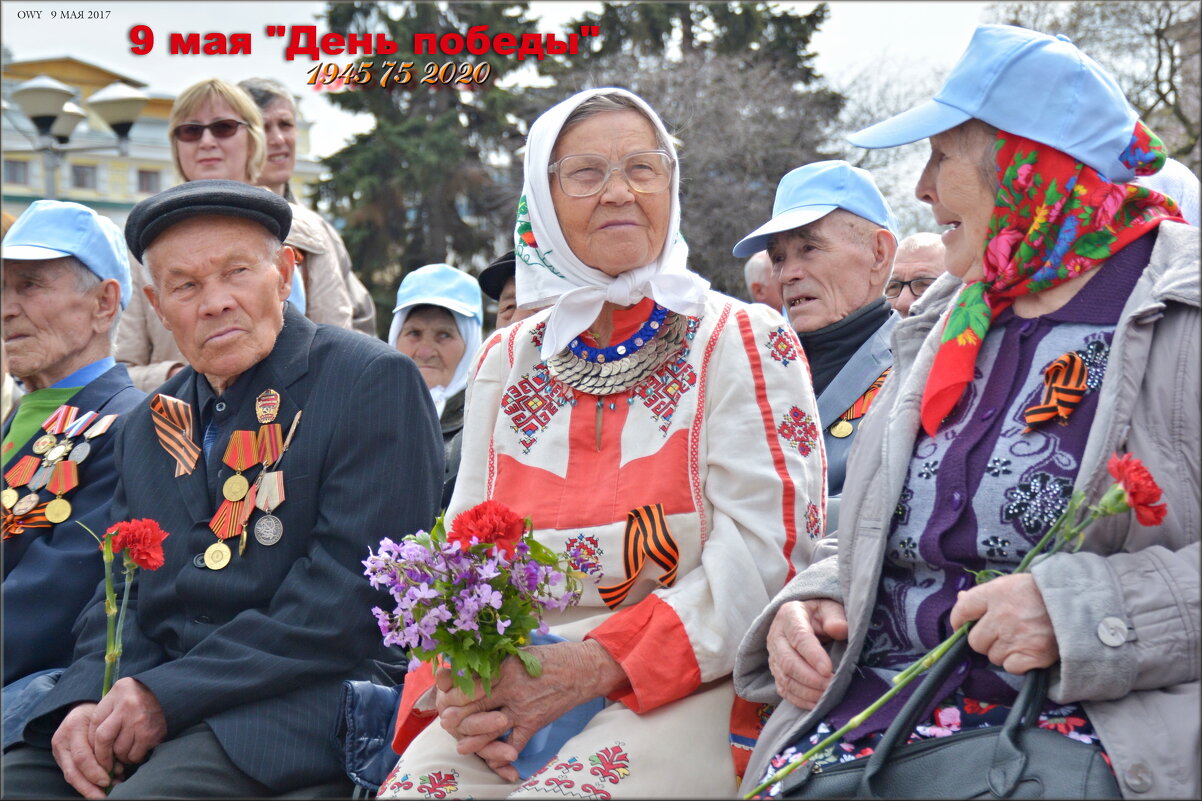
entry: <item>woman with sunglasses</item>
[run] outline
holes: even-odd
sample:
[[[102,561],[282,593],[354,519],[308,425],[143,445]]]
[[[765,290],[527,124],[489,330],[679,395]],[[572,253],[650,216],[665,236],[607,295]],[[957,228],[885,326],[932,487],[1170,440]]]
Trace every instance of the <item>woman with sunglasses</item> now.
[[[548,308],[496,332],[485,342],[469,387],[460,470],[446,520],[488,498],[531,518],[538,541],[555,551],[577,550],[571,566],[584,577],[581,602],[545,619],[556,642],[529,647],[542,664],[541,677],[531,678],[516,657],[506,660],[489,696],[467,697],[453,688],[447,671],[409,673],[393,748],[403,755],[380,795],[401,797],[434,772],[454,777],[456,797],[495,798],[574,787],[606,797],[731,797],[738,769],[730,732],[733,712],[739,743],[753,740],[757,709],[736,702],[730,680],[734,649],[754,614],[807,561],[812,537],[823,530],[823,449],[808,369],[795,335],[776,310],[719,295],[687,267],[687,248],[679,233],[678,158],[663,123],[642,99],[619,89],[580,92],[547,111],[530,128],[515,238],[517,305]],[[527,744],[548,723],[547,742]]]
[[[263,119],[256,104],[245,91],[220,79],[207,79],[189,87],[176,98],[169,121],[173,161],[182,180],[225,179],[254,184],[265,164],[266,149]],[[297,252],[298,263],[304,264],[305,287],[298,295],[297,280],[290,300],[315,322],[352,327],[352,305],[334,253],[319,222],[313,222],[293,204],[293,223],[285,243]],[[135,385],[147,392],[160,384],[185,364],[172,336],[155,316],[141,287],[145,285],[144,269],[131,270],[134,292],[117,328],[116,359],[127,364]],[[307,309],[306,299],[320,295],[323,301]]]

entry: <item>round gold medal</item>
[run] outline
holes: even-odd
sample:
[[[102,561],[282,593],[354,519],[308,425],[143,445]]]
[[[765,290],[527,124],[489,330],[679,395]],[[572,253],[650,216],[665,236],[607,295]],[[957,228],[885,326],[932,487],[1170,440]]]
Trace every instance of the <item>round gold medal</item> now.
[[[39,497],[37,492],[31,492],[18,500],[13,507],[12,512],[18,516],[23,516],[32,510],[38,503]]]
[[[832,436],[839,438],[844,438],[850,435],[853,431],[853,427],[851,423],[844,419],[840,419],[831,426],[829,430]]]
[[[204,562],[207,567],[214,570],[218,570],[223,568],[228,565],[231,558],[231,552],[229,547],[223,542],[217,542],[207,548],[204,554]]]
[[[241,474],[239,473],[229,477],[224,483],[223,488],[223,494],[226,499],[232,502],[240,501],[246,496],[249,489],[249,481]]]
[[[19,494],[17,490],[12,488],[6,488],[0,495],[0,501],[6,509],[11,509],[16,503],[19,498]]]
[[[52,448],[56,442],[55,436],[50,434],[45,434],[38,438],[34,443],[32,447],[33,453],[40,455],[44,454]]]
[[[56,498],[47,504],[45,511],[45,515],[48,521],[54,524],[60,523],[68,519],[71,514],[71,506],[70,502],[62,498]]]

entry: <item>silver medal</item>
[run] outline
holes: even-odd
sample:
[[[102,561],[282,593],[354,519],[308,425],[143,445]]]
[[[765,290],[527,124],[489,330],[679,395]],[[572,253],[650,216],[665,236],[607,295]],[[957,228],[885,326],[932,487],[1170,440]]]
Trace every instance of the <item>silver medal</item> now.
[[[283,533],[283,524],[279,518],[270,514],[265,514],[255,523],[254,530],[255,541],[264,546],[270,546],[279,542]]]
[[[90,442],[86,440],[82,440],[72,449],[67,458],[71,461],[77,463],[81,463],[86,459],[90,452]]]

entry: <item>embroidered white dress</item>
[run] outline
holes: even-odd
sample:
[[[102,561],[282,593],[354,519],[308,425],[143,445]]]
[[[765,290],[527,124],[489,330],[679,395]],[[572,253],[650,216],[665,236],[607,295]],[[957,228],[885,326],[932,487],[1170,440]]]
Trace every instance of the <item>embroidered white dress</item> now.
[[[730,678],[736,648],[751,622],[786,581],[807,565],[812,541],[824,531],[825,458],[809,372],[794,332],[775,311],[710,292],[703,316],[684,319],[682,347],[630,389],[607,395],[586,394],[556,379],[539,354],[545,312],[495,333],[482,347],[474,380],[469,386],[461,468],[447,519],[485,499],[495,499],[532,518],[538,540],[558,551],[574,540],[592,557],[575,566],[589,575],[580,604],[549,620],[552,632],[569,640],[596,639],[623,666],[632,690],[610,700],[581,733],[566,742],[541,770],[516,785],[501,781],[478,757],[455,754],[455,740],[434,721],[411,741],[383,788],[380,797],[733,797],[737,787],[733,752],[746,754],[754,740],[731,736],[732,710],[738,710]],[[629,512],[644,507],[667,529],[672,546],[642,560],[633,550]],[[414,707],[418,716],[433,705],[429,692]],[[642,565],[629,576],[625,564]]]

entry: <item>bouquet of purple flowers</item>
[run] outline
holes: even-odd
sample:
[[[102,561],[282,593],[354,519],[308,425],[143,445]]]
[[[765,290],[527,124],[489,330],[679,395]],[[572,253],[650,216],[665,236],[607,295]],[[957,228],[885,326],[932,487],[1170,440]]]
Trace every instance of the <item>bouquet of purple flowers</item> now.
[[[578,574],[569,567],[569,554],[557,555],[533,538],[531,521],[519,517],[500,502],[486,501],[456,516],[448,532],[441,517],[429,533],[419,532],[396,543],[386,537],[363,563],[372,586],[386,588],[396,603],[394,609],[373,608],[386,645],[398,645],[409,654],[411,672],[422,662],[451,667],[456,687],[470,696],[477,680],[488,694],[506,656],[517,655],[531,676],[539,676],[542,668],[535,656],[521,647],[530,644],[531,631],[548,632],[542,615],[548,610],[561,610],[577,602],[581,594]]]

